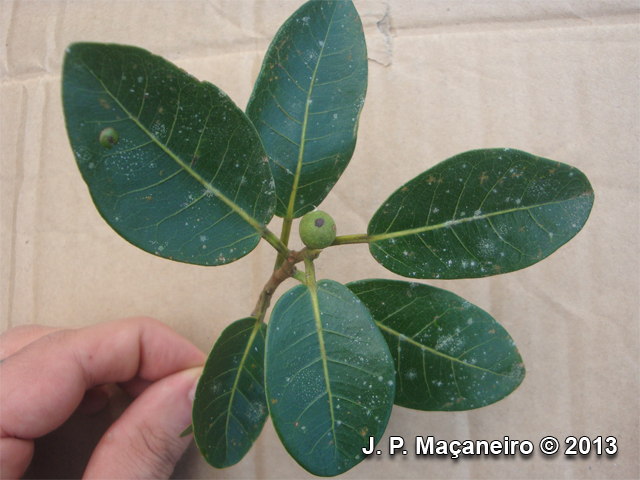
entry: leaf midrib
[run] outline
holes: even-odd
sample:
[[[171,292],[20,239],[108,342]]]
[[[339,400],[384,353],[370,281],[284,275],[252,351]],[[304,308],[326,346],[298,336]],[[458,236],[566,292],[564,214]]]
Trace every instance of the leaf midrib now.
[[[335,421],[333,401],[333,396],[331,391],[329,374],[328,369],[328,362],[326,350],[324,342],[323,330],[317,292],[317,284],[314,280],[309,283],[308,287],[311,299],[320,350],[327,393],[331,420],[332,439],[333,439],[335,448],[337,449],[337,439],[335,433]]]
[[[262,325],[262,322],[255,319],[255,323],[251,334],[239,365],[237,371],[233,386],[231,390],[231,395],[226,413],[225,432],[226,446],[228,450],[229,444],[228,440],[229,438],[229,421],[232,415],[231,409],[239,381],[245,363],[256,336]]]
[[[490,213],[446,221],[446,222],[433,225],[404,230],[388,233],[370,235],[367,239],[369,243],[395,238],[422,233],[433,230],[452,227],[460,224],[482,220],[497,216],[515,212],[526,211],[551,205],[555,205],[578,200],[583,197],[588,197],[588,194],[582,194],[578,196],[564,200],[547,202],[534,205],[513,208]]]
[[[378,328],[382,329],[395,336],[400,340],[400,337],[403,336],[403,340],[424,351],[425,350],[435,355],[447,359],[453,363],[454,362],[463,366],[485,372],[494,375],[503,377],[507,377],[507,375],[492,371],[463,361],[457,358],[450,356],[432,348],[424,345],[394,330],[378,321],[374,320]]]
[[[301,139],[299,149],[298,160],[294,180],[285,218],[289,220],[293,219],[295,204],[301,173],[303,162],[303,158],[306,139],[306,131],[308,123],[310,103],[311,98],[319,65],[323,55],[329,32],[333,23],[333,18],[337,9],[337,4],[333,11],[327,27],[327,29],[321,49],[317,59],[316,65],[313,72],[305,106],[305,111],[302,126]]]

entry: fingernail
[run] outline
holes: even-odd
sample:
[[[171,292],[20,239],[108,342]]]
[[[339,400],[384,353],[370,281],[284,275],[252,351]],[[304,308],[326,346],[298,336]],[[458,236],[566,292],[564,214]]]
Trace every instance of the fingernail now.
[[[196,389],[202,373],[203,369],[202,367],[197,367],[188,370],[189,374],[193,376],[194,380],[193,384],[188,393],[188,398],[193,402],[195,398]]]

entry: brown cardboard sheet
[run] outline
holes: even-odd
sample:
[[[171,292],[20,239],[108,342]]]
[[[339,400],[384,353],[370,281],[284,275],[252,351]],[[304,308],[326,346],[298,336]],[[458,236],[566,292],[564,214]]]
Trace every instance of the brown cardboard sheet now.
[[[355,0],[363,21],[369,50],[369,86],[356,151],[348,169],[321,207],[335,217],[341,234],[363,233],[374,210],[402,183],[451,155],[476,148],[512,147],[576,166],[589,177],[596,195],[590,219],[576,238],[543,262],[519,272],[476,280],[424,282],[453,291],[491,313],[515,339],[528,370],[523,384],[508,398],[482,409],[457,413],[426,413],[395,407],[381,445],[387,445],[389,435],[405,437],[409,454],[370,458],[346,474],[344,478],[640,478],[639,299],[640,5],[637,1],[491,1]],[[137,45],[167,58],[198,78],[216,84],[244,109],[271,37],[303,0],[117,1],[0,1],[1,177],[1,329],[28,324],[76,327],[136,315],[151,315],[168,324],[207,352],[227,324],[249,314],[273,264],[274,251],[263,243],[249,256],[225,267],[207,268],[180,264],[151,256],[122,240],[97,213],[78,170],[66,134],[60,96],[61,66],[65,48],[72,42],[93,41]],[[223,471],[208,467],[192,444],[173,474],[177,478],[310,478],[284,451],[270,421],[244,461]],[[38,443],[30,477],[79,476],[92,446],[118,409],[114,407],[87,421],[77,418]],[[422,458],[413,454],[414,437],[430,435],[438,439],[531,440],[537,449],[530,457]],[[365,246],[354,245],[325,252],[318,264],[320,276],[343,282],[365,278],[397,278],[373,261]],[[619,449],[617,456],[545,457],[538,449],[538,441],[549,434],[557,438],[615,436]],[[270,226],[279,232],[278,218]]]

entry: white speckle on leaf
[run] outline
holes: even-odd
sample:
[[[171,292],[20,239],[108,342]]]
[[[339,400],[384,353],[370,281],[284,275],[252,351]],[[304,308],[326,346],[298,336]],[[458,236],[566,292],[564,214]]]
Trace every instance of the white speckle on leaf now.
[[[483,256],[488,256],[493,252],[494,252],[496,247],[494,243],[488,239],[480,239],[480,240],[477,245],[480,252]]]
[[[446,353],[453,354],[460,350],[464,345],[464,341],[456,336],[449,335],[445,335],[438,338],[435,348],[436,350],[445,352]]]

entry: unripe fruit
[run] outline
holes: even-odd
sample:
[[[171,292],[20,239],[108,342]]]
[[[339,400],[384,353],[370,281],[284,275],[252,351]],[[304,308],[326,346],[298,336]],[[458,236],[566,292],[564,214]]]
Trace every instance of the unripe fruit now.
[[[113,148],[113,146],[117,144],[119,140],[119,135],[117,131],[112,127],[108,127],[101,131],[99,137],[99,141],[102,146],[109,149]]]
[[[302,218],[299,227],[299,232],[301,240],[308,248],[315,249],[322,249],[332,244],[336,236],[336,226],[334,220],[326,213],[322,211],[315,211],[305,214]]]

